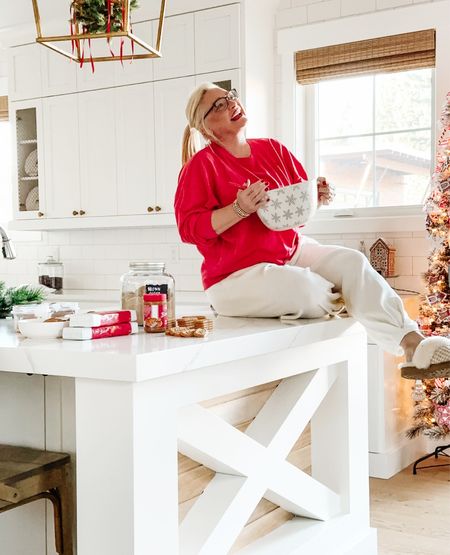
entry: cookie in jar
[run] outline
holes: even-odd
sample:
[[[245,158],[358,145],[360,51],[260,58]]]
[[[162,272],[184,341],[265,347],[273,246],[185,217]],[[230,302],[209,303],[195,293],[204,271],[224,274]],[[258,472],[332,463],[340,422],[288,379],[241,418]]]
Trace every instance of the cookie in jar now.
[[[167,299],[167,294],[143,294],[143,319],[144,331],[147,333],[161,333],[165,332],[168,326]]]

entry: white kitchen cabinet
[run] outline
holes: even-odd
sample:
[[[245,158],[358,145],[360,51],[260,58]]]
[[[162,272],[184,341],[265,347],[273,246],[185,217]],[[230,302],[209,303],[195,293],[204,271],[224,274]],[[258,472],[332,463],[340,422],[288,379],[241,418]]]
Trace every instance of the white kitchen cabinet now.
[[[164,26],[162,44],[161,48],[163,56],[159,60],[158,58],[153,61],[154,73],[155,80],[158,80],[191,75],[195,74],[194,55],[194,13],[190,13],[166,18]],[[158,21],[153,21],[153,36],[157,35]]]
[[[218,72],[207,73],[207,74],[196,75],[195,80],[195,87],[205,82],[211,82],[216,84],[227,90],[234,88],[240,93],[241,91],[241,85],[240,70],[236,69],[237,70],[229,70]]]
[[[124,60],[123,63],[117,62],[107,62],[114,65],[115,72],[115,81],[117,85],[121,85],[153,81],[153,58],[148,59]],[[153,42],[152,21],[144,21],[144,22],[133,24],[132,30],[135,35],[151,46],[154,46]],[[124,44],[124,55],[132,55],[131,43],[130,40],[126,38]],[[135,43],[134,54],[147,54],[150,53]],[[116,55],[119,53],[118,44],[113,48]]]
[[[205,73],[240,67],[240,4],[233,4],[217,8],[195,12],[195,73]]]
[[[11,116],[12,144],[16,146],[12,150],[13,158],[12,162],[13,174],[13,195],[14,217],[19,220],[34,220],[43,217],[45,208],[44,171],[43,150],[42,99],[34,99],[11,103]]]
[[[40,55],[42,46],[35,43],[13,47],[9,49],[8,68],[9,68],[8,85],[8,93],[10,101],[20,100],[41,97],[42,93],[41,60]]]
[[[118,215],[147,214],[156,213],[155,158],[155,140],[154,117],[153,83],[116,88],[117,140],[118,155],[117,159],[118,169]]]
[[[117,163],[115,93],[114,89],[87,92],[79,95],[80,168],[81,175],[81,197],[80,216],[105,216],[117,214]]]
[[[401,378],[398,366],[402,359],[385,352],[375,344],[368,344],[368,416],[369,438],[369,466],[370,476],[388,479],[420,457],[426,450],[424,438],[420,437],[411,440],[406,437],[406,431],[411,425],[411,419],[413,411],[413,402],[411,398],[411,382]]]
[[[187,124],[185,113],[185,106],[189,96],[195,86],[195,77],[186,77],[179,79],[173,79],[165,81],[155,82],[155,137],[157,137],[155,148],[156,158],[156,192],[158,205],[164,213],[173,212],[173,202],[178,180],[178,175],[181,168],[181,149],[183,132]]]
[[[93,69],[90,60],[90,52],[88,43],[85,40],[84,47],[84,51],[85,59],[82,67],[78,67],[77,76],[77,91],[86,91],[112,87],[116,85],[116,73],[115,64],[120,63],[116,61],[94,62],[94,67]],[[93,56],[111,56],[107,41],[104,39],[92,39],[90,48]],[[111,47],[116,55],[119,51],[119,40],[114,38],[111,42]]]
[[[42,96],[58,95],[76,92],[77,72],[79,69],[78,64],[66,57],[48,48],[40,46],[42,74]]]
[[[78,94],[62,95],[43,99],[43,111],[45,154],[45,183],[46,197],[45,218],[71,218],[78,217],[81,205],[80,198],[80,169],[79,144],[78,113]]]

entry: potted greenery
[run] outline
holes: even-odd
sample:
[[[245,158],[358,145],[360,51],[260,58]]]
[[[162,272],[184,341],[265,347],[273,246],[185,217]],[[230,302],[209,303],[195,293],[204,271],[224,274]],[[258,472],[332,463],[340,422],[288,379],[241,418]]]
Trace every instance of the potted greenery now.
[[[123,0],[73,0],[71,5],[72,11],[72,22],[80,23],[84,32],[93,34],[97,33],[116,32],[124,29],[123,14]],[[130,0],[129,5],[130,12],[139,6],[136,0]]]
[[[0,319],[3,319],[10,315],[13,306],[15,305],[31,303],[39,303],[45,300],[45,294],[41,287],[37,287],[23,286],[6,288],[5,283],[0,280]]]

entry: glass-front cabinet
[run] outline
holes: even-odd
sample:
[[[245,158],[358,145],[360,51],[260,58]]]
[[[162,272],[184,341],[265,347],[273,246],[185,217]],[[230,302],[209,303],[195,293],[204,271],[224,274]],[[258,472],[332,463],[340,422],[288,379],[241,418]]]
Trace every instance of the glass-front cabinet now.
[[[16,145],[15,156],[15,163],[13,165],[14,201],[15,219],[31,219],[44,217],[44,201],[42,192],[43,174],[44,165],[41,161],[42,156],[40,151],[42,144],[41,100],[14,103],[12,118],[13,145]]]

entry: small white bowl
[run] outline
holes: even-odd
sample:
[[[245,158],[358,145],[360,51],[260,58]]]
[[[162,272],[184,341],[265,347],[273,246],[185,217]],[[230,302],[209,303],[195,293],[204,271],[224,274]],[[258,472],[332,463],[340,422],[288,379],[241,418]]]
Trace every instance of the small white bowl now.
[[[21,334],[29,338],[55,338],[62,337],[62,330],[69,323],[65,322],[45,322],[40,319],[25,319],[18,321],[18,327]]]

